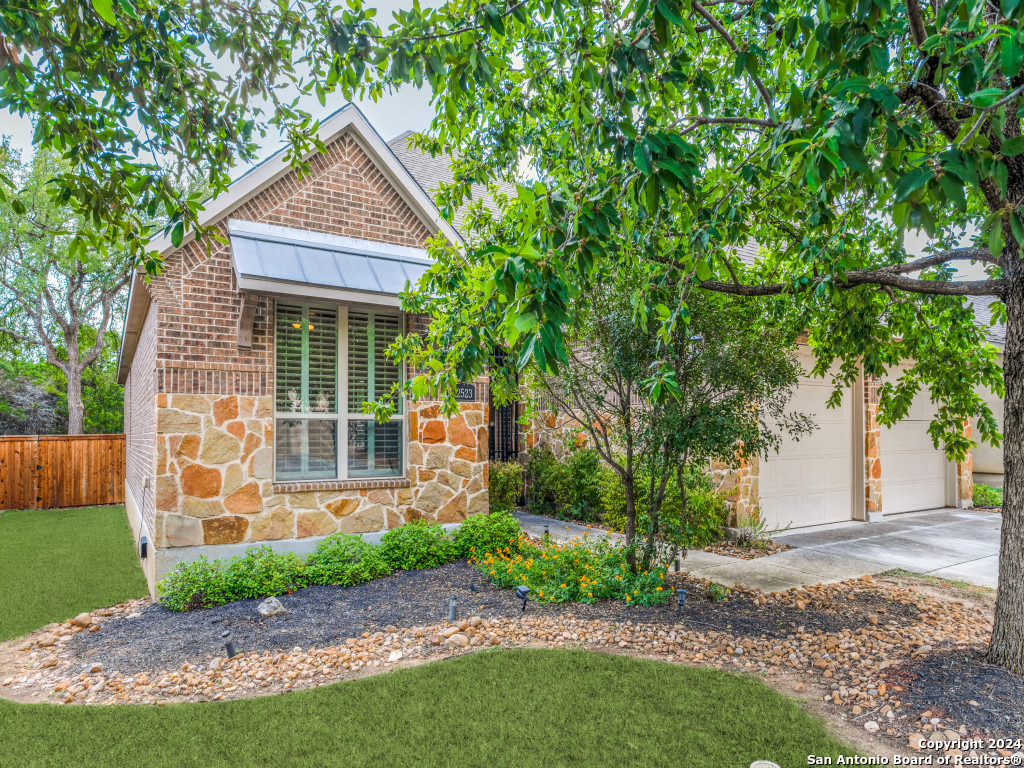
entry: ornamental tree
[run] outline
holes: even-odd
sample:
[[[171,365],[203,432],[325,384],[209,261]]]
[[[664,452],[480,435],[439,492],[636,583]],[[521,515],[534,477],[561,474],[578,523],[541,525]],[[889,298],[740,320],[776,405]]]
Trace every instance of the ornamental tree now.
[[[1024,220],[1019,209],[1024,196],[1024,5],[1018,0],[950,0],[928,4],[887,0],[527,0],[505,3],[453,0],[437,9],[411,9],[383,31],[354,0],[332,16],[333,30],[318,53],[322,83],[361,81],[370,90],[412,80],[432,87],[437,111],[426,145],[455,154],[456,183],[442,197],[450,211],[469,195],[469,183],[512,178],[521,161],[532,166],[531,176],[498,217],[481,216],[464,250],[436,247],[438,262],[419,293],[442,297],[425,343],[404,342],[426,369],[408,385],[423,392],[481,370],[496,343],[515,347],[519,364],[554,371],[569,359],[563,336],[574,320],[574,300],[604,282],[624,251],[612,232],[624,232],[646,275],[632,301],[650,313],[666,288],[676,291],[658,330],[667,338],[687,319],[687,287],[746,296],[781,296],[791,303],[809,334],[821,375],[837,357],[836,396],[858,371],[879,376],[906,361],[910,365],[882,390],[880,419],[889,425],[905,415],[915,392],[927,387],[937,411],[929,430],[954,460],[972,445],[962,426],[971,418],[981,439],[999,443],[998,426],[976,390],[984,385],[1005,396],[1005,492],[999,591],[988,661],[1024,673]],[[988,296],[1008,329],[1003,365],[962,300],[964,296]],[[909,255],[903,239],[908,229],[923,229],[930,241],[924,255]],[[760,245],[760,266],[747,269],[735,253],[752,239]],[[972,262],[984,279],[963,279],[955,266]]]
[[[815,425],[806,417],[786,410],[801,371],[793,348],[795,333],[784,323],[766,323],[765,302],[740,302],[731,297],[699,292],[687,297],[689,323],[679,323],[668,337],[658,333],[668,305],[658,304],[653,315],[633,307],[637,273],[622,263],[605,285],[578,300],[572,325],[564,329],[568,359],[554,375],[530,366],[536,400],[549,405],[585,432],[605,463],[620,477],[625,498],[627,562],[636,571],[638,550],[645,570],[657,555],[657,542],[664,530],[681,526],[686,518],[685,468],[692,462],[699,466],[713,459],[734,465],[738,459],[767,454],[779,447],[782,435],[799,437]],[[678,521],[662,520],[669,484],[674,478],[683,498]],[[645,499],[646,522],[638,524],[639,499]]]

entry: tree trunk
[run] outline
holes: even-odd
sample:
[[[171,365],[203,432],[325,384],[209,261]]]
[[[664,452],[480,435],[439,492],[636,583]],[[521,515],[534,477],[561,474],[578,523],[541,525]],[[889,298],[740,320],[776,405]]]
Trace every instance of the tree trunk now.
[[[1005,393],[1003,434],[1004,490],[998,588],[992,636],[987,656],[988,662],[1024,675],[1024,263],[1015,251],[1006,258],[1007,289],[1003,297],[1006,309],[1006,342],[1004,352],[1004,371]]]
[[[627,472],[623,476],[623,482],[626,505],[626,526],[625,530],[627,553],[626,552],[627,563],[634,575],[637,571],[637,567],[635,547],[636,519],[636,503],[634,479],[631,468],[627,468]]]
[[[84,407],[82,399],[82,372],[70,366],[67,375],[67,385],[66,389],[68,412],[68,425],[67,434],[72,435],[84,434]]]

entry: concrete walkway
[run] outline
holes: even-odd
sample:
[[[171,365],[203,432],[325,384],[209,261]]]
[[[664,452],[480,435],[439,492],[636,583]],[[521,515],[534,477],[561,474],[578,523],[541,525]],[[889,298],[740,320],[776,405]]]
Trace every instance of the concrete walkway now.
[[[691,574],[727,585],[738,583],[767,591],[782,591],[801,586],[840,581],[899,568],[909,571],[993,588],[997,585],[998,558],[1001,516],[990,512],[946,509],[888,517],[881,523],[849,522],[792,531],[776,536],[777,542],[791,544],[795,549],[765,557],[747,561],[697,550],[689,551],[682,567]],[[588,535],[591,540],[607,538],[617,543],[624,541],[622,535],[525,513],[516,513],[520,526],[533,536],[542,536],[546,524],[550,535],[558,541],[566,541]]]

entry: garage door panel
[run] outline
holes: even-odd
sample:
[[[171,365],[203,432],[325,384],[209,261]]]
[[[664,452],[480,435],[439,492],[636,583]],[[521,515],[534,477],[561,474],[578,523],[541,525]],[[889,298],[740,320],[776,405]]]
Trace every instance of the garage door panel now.
[[[817,427],[815,431],[796,440],[783,437],[779,452],[760,462],[760,508],[763,519],[772,527],[792,526],[800,527],[850,519],[852,510],[853,414],[851,391],[847,390],[838,409],[828,409],[827,403],[832,393],[832,386],[825,380],[802,378],[787,409],[811,416]],[[813,363],[813,357],[805,351],[801,361],[807,371]]]
[[[947,462],[941,450],[936,449],[927,430],[935,410],[927,392],[919,392],[908,410],[908,417],[890,427],[883,427],[881,434],[881,453],[882,511],[889,514],[930,509],[944,506]]]

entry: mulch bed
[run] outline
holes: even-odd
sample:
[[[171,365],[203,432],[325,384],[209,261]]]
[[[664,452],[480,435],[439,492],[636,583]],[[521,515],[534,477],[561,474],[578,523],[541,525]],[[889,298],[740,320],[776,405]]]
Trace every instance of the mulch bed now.
[[[448,618],[448,598],[456,597],[459,617],[508,618],[521,615],[521,604],[510,590],[496,588],[464,560],[433,569],[397,572],[387,577],[351,587],[319,586],[306,588],[280,598],[289,613],[266,622],[257,612],[258,600],[244,600],[210,609],[175,613],[151,603],[135,618],[114,617],[104,622],[101,632],[76,634],[67,649],[84,663],[102,662],[106,668],[132,674],[204,662],[223,654],[222,632],[229,629],[238,650],[251,651],[329,646],[344,643],[344,639],[383,630],[388,626],[403,628],[440,623]],[[888,620],[912,621],[917,614],[915,606],[889,601],[874,591],[855,593],[854,599],[815,603],[816,610],[802,610],[777,600],[761,605],[750,594],[733,592],[724,601],[710,598],[705,582],[672,572],[668,580],[673,586],[687,590],[686,603],[678,616],[676,600],[658,607],[631,606],[610,599],[593,604],[540,604],[530,601],[526,611],[531,614],[572,616],[584,620],[676,624],[681,619],[699,629],[716,629],[744,637],[784,637],[798,630],[833,633],[864,626],[865,614],[883,614]]]
[[[742,546],[730,541],[724,541],[705,547],[703,551],[746,560],[750,560],[768,556],[793,549],[792,545],[777,543],[773,539],[756,546]]]
[[[971,732],[991,733],[1024,738],[1024,679],[998,667],[987,664],[984,659],[984,649],[963,648],[936,652],[911,659],[887,671],[887,680],[904,687],[903,704],[913,710],[931,711],[934,715],[965,724]]]

